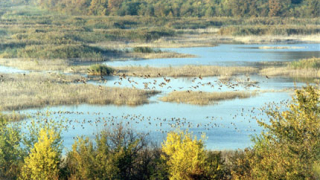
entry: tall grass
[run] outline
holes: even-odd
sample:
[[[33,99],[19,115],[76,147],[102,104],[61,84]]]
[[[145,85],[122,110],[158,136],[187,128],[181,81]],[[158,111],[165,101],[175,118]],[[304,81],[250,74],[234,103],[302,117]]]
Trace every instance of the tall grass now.
[[[264,75],[273,76],[282,76],[299,77],[312,78],[316,78],[320,77],[320,58],[312,58],[308,59],[302,59],[298,61],[289,62],[286,67],[271,67],[260,70],[260,74]]]
[[[235,99],[240,98],[238,99],[248,98],[257,94],[257,92],[256,91],[250,92],[245,91],[219,92],[203,92],[197,91],[199,92],[191,91],[175,91],[170,93],[166,96],[160,98],[161,101],[167,102],[184,103],[198,105],[207,105],[216,103],[220,101],[227,100]]]
[[[22,58],[10,59],[0,58],[0,64],[4,66],[14,67],[15,68],[23,70],[42,71],[61,71],[63,72],[71,68],[69,68],[71,62],[66,60],[58,59],[51,60],[53,59],[48,60],[30,59],[20,59]]]
[[[20,74],[4,75],[3,81],[1,83],[0,95],[2,98],[0,105],[0,110],[13,110],[33,108],[38,108],[47,106],[66,105],[73,105],[86,103],[89,104],[105,105],[109,104],[134,106],[148,103],[148,97],[157,93],[156,91],[148,91],[125,88],[111,88],[86,84],[82,84],[86,81],[82,78],[77,76],[68,76],[56,74],[47,75],[40,73],[33,73],[24,75]]]
[[[315,69],[319,69],[320,67],[320,58],[311,58],[309,59],[302,59],[298,61],[291,62],[289,63],[289,67],[296,69],[306,69],[310,68]]]

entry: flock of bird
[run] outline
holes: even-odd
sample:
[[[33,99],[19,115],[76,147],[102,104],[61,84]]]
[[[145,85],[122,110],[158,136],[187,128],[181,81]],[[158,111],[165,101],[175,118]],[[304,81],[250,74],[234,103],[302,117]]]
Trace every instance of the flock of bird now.
[[[201,76],[197,77],[189,78],[171,78],[163,76],[159,73],[156,77],[152,77],[148,74],[140,75],[133,73],[131,77],[124,73],[113,79],[108,81],[103,77],[98,81],[99,85],[130,87],[136,89],[138,88],[147,90],[174,91],[187,91],[185,92],[197,91],[202,92],[202,90],[210,92],[211,91],[222,91],[226,88],[232,91],[247,90],[250,88],[260,89],[259,82],[253,80],[249,77],[239,78],[230,78],[226,79],[218,78],[207,77],[207,78]],[[180,82],[185,80],[183,79],[189,79],[187,83],[185,82]]]
[[[149,134],[160,133],[165,134],[178,128],[183,129],[189,129],[194,132],[199,133],[223,130],[221,132],[234,132],[250,134],[256,133],[258,126],[255,120],[258,116],[264,116],[261,109],[259,114],[256,108],[246,109],[242,108],[240,112],[236,112],[236,114],[223,114],[223,116],[216,116],[205,115],[201,118],[175,117],[164,117],[147,116],[143,114],[130,114],[114,115],[113,113],[99,112],[94,113],[90,112],[68,111],[52,111],[49,118],[60,119],[64,119],[63,127],[65,128],[66,133],[71,132],[75,135],[74,138],[84,132],[89,132],[93,135],[104,128],[108,128],[122,124],[130,128],[145,131]],[[229,79],[206,77],[201,76],[189,78],[178,78],[166,77],[159,74],[154,78],[147,74],[138,76],[134,73],[132,77],[124,73],[117,77],[112,79],[104,76],[92,78],[88,76],[79,78],[67,83],[99,83],[98,88],[102,89],[105,86],[120,86],[144,89],[149,90],[184,91],[190,92],[193,91],[206,91],[211,92],[219,90],[221,91],[230,90],[237,91],[243,89],[256,88],[260,88],[258,82],[253,80],[247,76]],[[42,111],[33,114],[31,119],[37,119],[38,123],[47,122],[48,120],[47,114]],[[57,82],[66,83],[65,79],[59,77]],[[4,79],[4,75],[0,75],[0,81]],[[179,80],[184,83],[179,84]],[[186,83],[190,86],[185,87]]]
[[[265,113],[270,107],[274,107],[277,103],[273,102],[262,108],[242,108],[232,113],[221,116],[215,115],[204,115],[195,119],[191,119],[187,117],[165,117],[147,116],[143,114],[132,114],[124,113],[117,115],[107,111],[90,112],[72,111],[51,111],[48,117],[48,112],[39,111],[31,115],[31,119],[37,119],[37,123],[47,123],[48,119],[53,119],[54,122],[63,121],[62,126],[65,130],[65,134],[68,134],[74,138],[83,135],[83,133],[92,133],[89,135],[94,135],[101,130],[119,126],[119,125],[123,125],[128,128],[154,135],[158,133],[165,135],[167,133],[176,129],[188,129],[199,134],[212,132],[229,133],[235,132],[238,133],[243,133],[246,135],[253,134],[260,130],[256,122],[256,119],[265,119]],[[279,103],[283,105],[288,104],[288,100]]]

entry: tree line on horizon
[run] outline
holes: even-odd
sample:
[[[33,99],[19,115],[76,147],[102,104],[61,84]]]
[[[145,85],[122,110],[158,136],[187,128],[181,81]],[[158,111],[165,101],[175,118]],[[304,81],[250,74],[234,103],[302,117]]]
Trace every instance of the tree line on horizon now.
[[[131,15],[158,17],[240,17],[289,17],[312,18],[320,17],[320,1],[316,0],[235,0],[13,0],[13,1],[31,4],[44,8],[53,10],[64,13],[78,15],[120,16]]]

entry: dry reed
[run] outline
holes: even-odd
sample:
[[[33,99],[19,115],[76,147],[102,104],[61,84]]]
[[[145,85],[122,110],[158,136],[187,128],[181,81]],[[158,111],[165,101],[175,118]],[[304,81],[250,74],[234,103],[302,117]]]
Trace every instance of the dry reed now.
[[[76,79],[72,79],[68,76],[63,77],[53,76],[37,73],[33,73],[25,75],[19,74],[4,75],[0,83],[1,88],[0,93],[1,98],[0,107],[1,110],[15,110],[33,108],[38,108],[47,106],[64,105],[71,105],[87,103],[88,104],[107,105],[105,104],[126,105],[133,106],[148,103],[148,97],[159,92],[156,91],[148,91],[125,88],[110,88],[88,84],[84,84],[86,80]],[[83,82],[76,84],[70,82],[80,81],[79,80]]]
[[[272,67],[270,68],[266,68],[261,70],[260,73],[261,75],[272,76],[279,76],[296,77],[315,78],[316,78],[320,77],[320,69],[309,68],[305,69],[296,69],[288,67]]]
[[[0,57],[0,64],[4,66],[7,66],[17,68],[23,70],[42,71],[64,71],[68,66],[68,61],[66,60],[58,59],[50,60],[46,60],[28,59],[23,59],[19,58],[13,59],[1,59]]]
[[[227,100],[235,99],[238,98],[242,99],[243,98],[248,98],[252,96],[254,96],[258,93],[256,91],[250,92],[239,91],[223,92],[204,92],[196,91],[198,92],[190,91],[175,91],[170,93],[166,96],[160,98],[161,101],[167,102],[184,103],[196,105],[207,105],[216,103],[220,101]]]

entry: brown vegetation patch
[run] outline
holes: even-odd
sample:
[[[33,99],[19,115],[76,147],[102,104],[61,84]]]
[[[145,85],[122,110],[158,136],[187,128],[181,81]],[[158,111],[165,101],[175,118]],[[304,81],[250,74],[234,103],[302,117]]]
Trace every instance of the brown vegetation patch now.
[[[125,88],[111,88],[86,84],[85,79],[71,79],[67,76],[54,79],[56,77],[43,74],[34,74],[20,75],[6,75],[2,78],[0,83],[1,87],[0,92],[1,99],[0,106],[1,110],[12,110],[32,108],[38,108],[47,106],[64,105],[72,105],[86,103],[91,104],[104,105],[109,104],[134,106],[148,103],[148,97],[157,93],[156,91],[148,91]],[[79,82],[78,84],[74,84],[73,82]]]
[[[261,75],[272,76],[279,76],[296,77],[314,78],[319,78],[320,76],[320,70],[318,69],[308,68],[310,69],[295,69],[287,67],[273,67],[271,68],[266,68],[261,70],[260,73]]]
[[[229,100],[238,98],[242,99],[243,98],[248,98],[257,94],[257,92],[232,91],[233,92],[203,92],[199,91],[195,92],[191,91],[175,91],[170,93],[166,96],[160,98],[161,101],[167,102],[184,103],[198,105],[207,105],[215,103],[221,101],[225,100]]]

